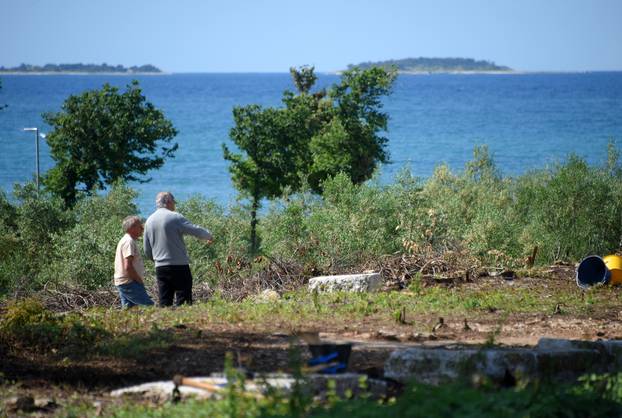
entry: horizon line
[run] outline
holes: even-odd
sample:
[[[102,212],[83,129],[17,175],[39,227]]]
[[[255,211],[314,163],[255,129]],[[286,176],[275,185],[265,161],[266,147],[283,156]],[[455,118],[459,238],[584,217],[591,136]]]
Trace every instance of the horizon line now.
[[[51,71],[47,72],[43,71],[34,72],[6,71],[0,71],[0,76],[5,75],[105,75],[128,76],[145,76],[197,74],[289,74],[289,71],[262,71],[258,70],[244,71],[209,71],[199,70],[197,71],[172,71],[150,72],[123,73],[115,72],[87,72],[65,71]],[[477,70],[471,71],[467,70],[445,71],[397,71],[401,75],[427,75],[444,74],[451,75],[470,74],[511,75],[553,73],[558,74],[618,72],[622,72],[622,69],[603,69],[581,70],[516,70],[512,69],[507,71],[499,70]],[[314,71],[318,74],[340,74],[348,69],[334,70]]]

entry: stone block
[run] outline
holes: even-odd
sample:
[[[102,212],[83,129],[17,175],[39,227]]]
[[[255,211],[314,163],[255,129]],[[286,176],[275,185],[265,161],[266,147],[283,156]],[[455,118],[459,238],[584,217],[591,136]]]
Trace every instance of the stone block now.
[[[505,378],[507,371],[515,378],[521,378],[531,376],[536,374],[538,365],[536,353],[530,349],[487,349],[482,351],[482,359],[477,365],[477,371],[494,380],[499,381]]]
[[[381,277],[379,273],[363,273],[359,274],[338,275],[330,276],[321,276],[310,279],[308,287],[310,291],[327,292],[345,291],[350,292],[365,292],[376,291],[380,289],[382,285]]]
[[[535,348],[539,351],[565,351],[577,349],[598,350],[604,350],[604,346],[602,341],[573,340],[549,338],[540,338]]]
[[[538,373],[540,377],[547,378],[574,378],[586,373],[594,373],[607,372],[610,368],[613,358],[611,354],[605,341],[570,340],[546,338],[541,338],[535,348],[538,360]],[[615,349],[610,344],[610,350]]]
[[[607,353],[609,357],[609,370],[612,372],[622,372],[622,340],[606,340],[601,342]]]
[[[474,363],[477,350],[469,349],[425,348],[410,348],[403,350],[398,350],[393,352],[386,361],[384,371],[386,377],[404,383],[414,380],[423,383],[437,384],[454,379],[465,373],[475,369]]]
[[[569,379],[578,377],[583,374],[590,373],[599,373],[606,372],[608,368],[608,356],[604,355],[601,351],[593,349],[572,349],[563,351],[559,350],[541,351],[537,352],[538,364],[538,375],[543,378],[564,379]]]

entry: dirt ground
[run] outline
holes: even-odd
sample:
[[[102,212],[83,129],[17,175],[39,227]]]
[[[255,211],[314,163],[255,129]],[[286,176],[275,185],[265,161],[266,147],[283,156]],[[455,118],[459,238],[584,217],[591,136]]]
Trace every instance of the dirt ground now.
[[[622,339],[622,325],[617,308],[595,309],[588,314],[574,315],[564,312],[564,305],[550,312],[506,315],[494,310],[476,312],[465,315],[443,317],[441,326],[438,314],[420,315],[408,317],[401,323],[387,319],[366,319],[345,324],[308,324],[295,335],[284,324],[275,323],[270,328],[255,329],[245,324],[223,324],[200,330],[182,325],[167,330],[176,336],[174,345],[150,352],[148,358],[128,359],[93,358],[68,362],[51,354],[34,356],[27,353],[0,352],[0,381],[12,387],[11,394],[31,393],[35,396],[62,397],[72,393],[88,394],[91,399],[105,398],[110,390],[137,383],[170,379],[177,374],[188,376],[203,376],[222,371],[226,352],[234,353],[234,362],[251,372],[287,371],[292,347],[298,347],[304,360],[310,356],[304,339],[315,335],[324,341],[353,342],[349,370],[367,374],[371,377],[381,377],[385,360],[394,349],[415,345],[435,346],[458,345],[475,345],[490,342],[502,345],[521,346],[534,345],[542,337],[595,340],[600,339]],[[503,285],[512,286],[537,286],[541,291],[553,294],[561,288],[577,287],[572,278],[572,269],[568,268],[547,280],[524,278]],[[487,278],[466,286],[488,286],[487,280],[502,280],[497,278]]]

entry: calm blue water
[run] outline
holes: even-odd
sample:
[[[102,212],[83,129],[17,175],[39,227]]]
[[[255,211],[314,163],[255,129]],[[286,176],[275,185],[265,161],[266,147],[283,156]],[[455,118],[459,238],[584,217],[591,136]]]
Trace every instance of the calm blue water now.
[[[612,138],[622,142],[622,72],[572,74],[456,75],[399,76],[392,95],[385,100],[385,110],[391,117],[388,134],[392,163],[382,167],[382,180],[389,182],[400,168],[409,163],[414,174],[427,178],[438,164],[446,162],[455,170],[460,170],[471,157],[474,145],[487,143],[504,175],[514,175],[564,159],[570,153],[576,153],[596,165],[605,160],[607,141]],[[154,195],[161,190],[169,190],[182,200],[196,192],[225,204],[234,200],[236,193],[231,184],[226,163],[222,157],[221,144],[229,141],[228,132],[232,124],[232,106],[255,103],[267,106],[279,106],[283,89],[293,89],[289,74],[187,74],[136,77],[91,75],[77,76],[1,76],[0,104],[10,105],[0,112],[0,188],[10,192],[14,183],[33,179],[35,168],[34,133],[21,131],[25,127],[39,127],[43,133],[48,131],[41,118],[43,112],[58,111],[67,97],[87,89],[100,88],[104,82],[123,87],[134,78],[139,79],[144,95],[172,120],[179,132],[176,139],[180,146],[175,158],[167,161],[161,169],[150,173],[153,179],[150,183],[132,185],[141,192],[138,203],[144,215],[151,211]],[[43,140],[41,146],[41,172],[51,168],[53,164]],[[337,75],[320,75],[319,86],[339,81]]]

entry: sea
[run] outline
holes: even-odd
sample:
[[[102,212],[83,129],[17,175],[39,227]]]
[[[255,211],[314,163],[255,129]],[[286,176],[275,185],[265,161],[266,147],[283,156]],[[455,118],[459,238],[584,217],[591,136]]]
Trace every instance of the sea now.
[[[487,145],[501,173],[506,176],[514,176],[564,161],[571,154],[579,155],[592,164],[605,164],[608,140],[617,141],[618,149],[622,149],[622,72],[589,72],[581,73],[444,74],[400,75],[396,81],[392,93],[383,99],[383,110],[391,117],[386,135],[391,162],[379,167],[378,181],[390,184],[401,169],[407,167],[415,175],[425,179],[432,175],[436,166],[447,163],[453,171],[461,171],[473,155],[474,146]],[[0,112],[0,189],[10,195],[15,183],[23,183],[35,179],[35,133],[23,129],[37,127],[44,136],[50,129],[40,116],[46,112],[58,112],[68,97],[109,83],[122,89],[134,79],[138,80],[145,96],[171,120],[179,132],[175,140],[180,145],[175,157],[166,161],[162,168],[148,173],[149,182],[131,184],[139,193],[136,203],[144,216],[153,211],[155,194],[168,189],[180,200],[199,194],[226,207],[236,201],[238,194],[232,184],[227,163],[223,158],[222,143],[231,145],[229,133],[233,123],[232,108],[249,104],[280,107],[284,89],[295,90],[289,73],[204,73],[196,74],[133,75],[0,75],[0,105],[9,105]],[[40,170],[42,174],[54,165],[44,139],[40,139]],[[319,74],[317,89],[339,83],[339,74]]]

